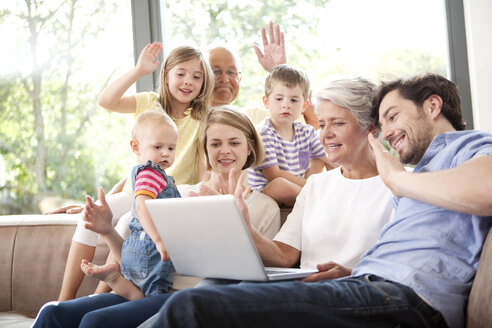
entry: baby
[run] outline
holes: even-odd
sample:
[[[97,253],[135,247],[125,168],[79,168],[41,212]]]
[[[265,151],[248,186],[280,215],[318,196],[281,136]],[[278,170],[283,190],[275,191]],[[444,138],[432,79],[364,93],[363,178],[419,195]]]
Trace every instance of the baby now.
[[[87,195],[84,216],[86,228],[99,233],[107,243],[115,259],[121,263],[121,274],[119,264],[109,264],[98,266],[85,260],[81,264],[82,271],[87,275],[92,276],[105,282],[112,288],[115,293],[129,300],[139,299],[148,296],[167,292],[172,287],[173,267],[165,247],[151,219],[144,202],[148,199],[180,197],[173,178],[167,175],[164,170],[173,164],[177,139],[177,127],[171,118],[162,110],[150,110],[139,115],[135,120],[130,145],[137,158],[138,165],[133,168],[131,172],[133,195],[132,213],[133,217],[129,224],[131,234],[124,241],[114,228],[111,222],[112,215],[106,202],[103,190],[99,189],[98,194],[100,205],[95,204]]]

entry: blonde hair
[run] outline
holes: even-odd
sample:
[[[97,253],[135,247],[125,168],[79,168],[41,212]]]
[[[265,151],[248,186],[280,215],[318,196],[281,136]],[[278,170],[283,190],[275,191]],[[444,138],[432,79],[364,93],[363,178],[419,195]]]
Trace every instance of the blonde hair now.
[[[272,92],[275,85],[279,82],[283,83],[289,88],[294,88],[298,85],[301,89],[303,94],[304,100],[308,100],[310,91],[310,84],[309,79],[305,71],[299,68],[286,64],[282,64],[273,68],[269,75],[267,77],[265,81],[265,96],[269,97]]]
[[[149,110],[142,113],[135,118],[131,136],[136,141],[142,130],[148,129],[148,123],[162,123],[166,124],[170,126],[177,132],[177,127],[175,123],[168,114],[167,114],[161,109],[157,109],[153,110]]]
[[[264,160],[264,152],[260,136],[248,116],[238,110],[237,107],[230,105],[224,105],[220,106],[214,107],[208,113],[204,123],[202,125],[199,134],[199,149],[204,152],[206,160],[207,169],[210,170],[211,166],[208,157],[208,152],[206,147],[207,143],[207,131],[211,124],[217,123],[227,125],[241,130],[244,134],[247,140],[248,148],[251,152],[248,156],[246,161],[242,169],[258,166]]]
[[[189,61],[193,59],[199,59],[203,73],[203,83],[198,95],[191,103],[191,115],[194,120],[202,120],[210,106],[214,84],[214,76],[209,64],[199,49],[189,46],[180,46],[171,51],[164,62],[161,67],[161,74],[159,88],[159,100],[166,113],[171,114],[171,96],[169,88],[165,80],[170,70],[180,63]]]

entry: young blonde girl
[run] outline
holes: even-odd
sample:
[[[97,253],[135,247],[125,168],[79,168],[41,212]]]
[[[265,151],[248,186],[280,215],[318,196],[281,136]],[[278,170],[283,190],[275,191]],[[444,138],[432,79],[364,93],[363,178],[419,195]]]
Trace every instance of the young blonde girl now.
[[[162,45],[158,41],[146,46],[142,51],[135,67],[114,82],[103,91],[98,100],[100,106],[114,112],[127,113],[134,113],[135,117],[144,111],[155,108],[160,104],[176,123],[179,137],[176,152],[176,159],[174,164],[168,171],[175,179],[177,184],[186,183],[197,183],[204,172],[204,161],[198,159],[197,137],[200,125],[209,107],[214,83],[213,74],[207,60],[198,49],[188,46],[179,47],[170,52],[162,66],[160,76],[159,94],[152,92],[143,92],[127,96],[123,94],[137,81],[144,76],[153,72],[159,65],[157,58],[162,49]]]
[[[162,65],[160,73],[160,84],[157,92],[142,92],[132,95],[125,95],[126,91],[138,80],[144,76],[153,72],[159,67],[158,55],[162,50],[162,46],[158,41],[148,45],[142,50],[135,67],[109,85],[101,94],[98,101],[100,106],[111,111],[122,113],[134,113],[135,117],[147,110],[162,108],[174,121],[178,129],[178,137],[174,164],[166,170],[169,175],[173,176],[177,184],[194,184],[200,181],[200,174],[205,171],[205,161],[199,158],[198,145],[198,133],[203,120],[208,110],[214,85],[213,74],[208,62],[198,49],[188,46],[178,47],[171,51]],[[80,268],[81,259],[87,259],[92,260],[99,235],[84,227],[84,221],[80,217],[73,239],[67,260],[59,301],[68,300],[74,298],[84,276]],[[123,183],[119,187],[113,189],[116,193],[107,197],[108,203],[113,213],[113,225],[117,222],[120,217],[131,209],[131,186],[128,182],[124,188],[125,192],[121,192]],[[129,231],[119,230],[120,235],[126,235]]]

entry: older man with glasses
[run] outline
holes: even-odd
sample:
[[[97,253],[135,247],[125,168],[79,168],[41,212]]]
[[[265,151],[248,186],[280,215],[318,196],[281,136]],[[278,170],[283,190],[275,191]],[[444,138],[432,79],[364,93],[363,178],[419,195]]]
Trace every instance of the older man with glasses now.
[[[222,47],[217,47],[209,50],[209,61],[215,76],[215,82],[213,94],[212,105],[213,106],[228,104],[232,103],[237,97],[242,76],[241,75],[241,63],[238,55],[229,49]]]
[[[209,49],[209,62],[215,76],[215,84],[213,93],[212,106],[230,104],[237,98],[242,78],[242,67],[239,55],[234,51],[224,46],[220,46]],[[268,38],[265,27],[261,29],[263,48],[263,52],[256,46],[253,46],[259,62],[266,71],[270,71],[275,66],[286,63],[286,57],[283,32],[281,32],[278,24],[274,25],[271,21],[268,27]],[[270,114],[263,106],[244,109],[246,113],[256,125]],[[311,106],[300,119],[317,128],[317,118]]]

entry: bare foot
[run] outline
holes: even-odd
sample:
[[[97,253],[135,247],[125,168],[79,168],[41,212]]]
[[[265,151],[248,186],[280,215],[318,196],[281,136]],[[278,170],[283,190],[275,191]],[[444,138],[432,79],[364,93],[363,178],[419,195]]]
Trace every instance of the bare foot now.
[[[119,265],[115,263],[110,263],[100,266],[87,261],[87,260],[83,259],[81,265],[81,269],[87,276],[91,276],[99,280],[106,282],[107,284],[111,284],[111,282],[115,280],[121,276],[120,269]]]

